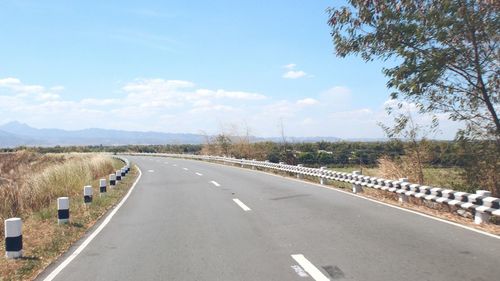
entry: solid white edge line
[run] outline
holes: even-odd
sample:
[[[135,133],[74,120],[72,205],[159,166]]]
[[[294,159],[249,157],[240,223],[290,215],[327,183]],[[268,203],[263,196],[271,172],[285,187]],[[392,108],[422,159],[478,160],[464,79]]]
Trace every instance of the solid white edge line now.
[[[233,201],[245,211],[251,211],[251,209],[238,199],[236,198],[234,198]]]
[[[196,175],[201,176],[202,176],[204,175],[198,172],[196,172]]]
[[[308,260],[301,254],[295,254],[290,256],[316,281],[329,281],[330,279],[328,278]]]
[[[139,175],[125,196],[115,207],[108,215],[99,226],[95,229],[93,233],[89,235],[85,241],[68,257],[56,268],[43,280],[45,281],[50,281],[54,279],[67,265],[83,251],[86,247],[104,228],[108,224],[112,218],[128,198],[133,190],[140,179],[142,175],[140,168],[136,165],[139,172]]]
[[[212,184],[218,187],[220,186],[220,184],[214,181],[211,181]]]
[[[422,213],[409,209],[404,208],[390,204],[366,197],[365,197],[339,189],[334,186],[330,187],[306,181],[284,176],[278,175],[272,173],[233,166],[223,164],[204,161],[201,161],[205,163],[244,170],[250,172],[257,172],[272,176],[273,176],[305,184],[307,184],[342,193],[379,204],[389,207],[421,216],[448,224],[481,234],[493,238],[500,240],[500,236],[493,234],[461,224],[436,217]],[[183,159],[188,160],[200,162],[199,160]]]

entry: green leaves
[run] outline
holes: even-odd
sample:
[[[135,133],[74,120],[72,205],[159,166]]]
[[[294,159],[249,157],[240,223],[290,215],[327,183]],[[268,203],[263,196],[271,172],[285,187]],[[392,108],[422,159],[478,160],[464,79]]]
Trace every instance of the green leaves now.
[[[337,56],[359,55],[366,61],[377,59],[385,60],[394,56],[401,63],[394,67],[382,70],[388,78],[387,86],[393,89],[392,98],[401,98],[423,105],[422,111],[448,113],[452,119],[463,121],[474,126],[476,135],[481,138],[500,138],[500,122],[497,115],[500,97],[499,90],[500,59],[499,42],[500,19],[498,15],[500,7],[495,1],[449,0],[416,1],[349,0],[350,6],[326,9],[330,16],[328,23],[332,30],[332,38]]]

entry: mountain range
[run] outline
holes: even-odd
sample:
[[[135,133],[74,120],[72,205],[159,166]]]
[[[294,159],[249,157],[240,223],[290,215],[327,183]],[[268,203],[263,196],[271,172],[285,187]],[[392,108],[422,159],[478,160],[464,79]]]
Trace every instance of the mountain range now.
[[[206,136],[200,134],[178,133],[169,133],[146,131],[148,132],[92,128],[79,130],[48,129],[42,129],[34,128],[26,124],[15,121],[0,125],[0,147],[33,146],[54,146],[59,145],[63,146],[78,145],[100,145],[111,146],[115,145],[148,144],[202,144],[205,140]],[[288,137],[287,140],[293,142],[340,141],[340,138],[332,137]],[[274,141],[279,142],[282,138],[276,137],[265,138],[257,137],[252,137],[252,141],[256,142],[263,141]]]

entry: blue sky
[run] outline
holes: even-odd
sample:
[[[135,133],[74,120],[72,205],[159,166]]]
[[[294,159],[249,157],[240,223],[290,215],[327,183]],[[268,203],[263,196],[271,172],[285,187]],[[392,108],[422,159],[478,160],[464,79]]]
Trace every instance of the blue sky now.
[[[214,133],[231,130],[236,131],[248,127],[253,135],[275,136],[280,134],[279,125],[282,119],[288,136],[335,136],[347,138],[383,137],[383,133],[376,122],[390,122],[384,111],[390,92],[385,86],[386,79],[381,72],[384,62],[365,63],[358,57],[336,58],[331,41],[325,8],[342,5],[343,1],[128,1],[50,1],[0,0],[0,123],[16,120],[38,127],[77,129],[93,127],[171,132]],[[457,127],[443,118],[440,138],[452,138]],[[418,119],[425,123],[429,118],[423,116]]]

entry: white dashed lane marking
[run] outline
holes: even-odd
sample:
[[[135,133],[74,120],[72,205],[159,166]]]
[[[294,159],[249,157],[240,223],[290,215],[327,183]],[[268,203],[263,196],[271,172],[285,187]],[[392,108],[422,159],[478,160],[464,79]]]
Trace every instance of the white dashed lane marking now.
[[[319,270],[308,260],[301,254],[295,254],[290,256],[316,281],[329,281],[330,279],[328,278]]]
[[[245,211],[251,211],[251,209],[238,199],[236,198],[232,200]]]
[[[202,176],[204,175],[198,172],[196,172],[196,175],[201,176]]]
[[[220,186],[220,184],[214,181],[211,181],[212,184],[218,187]]]

